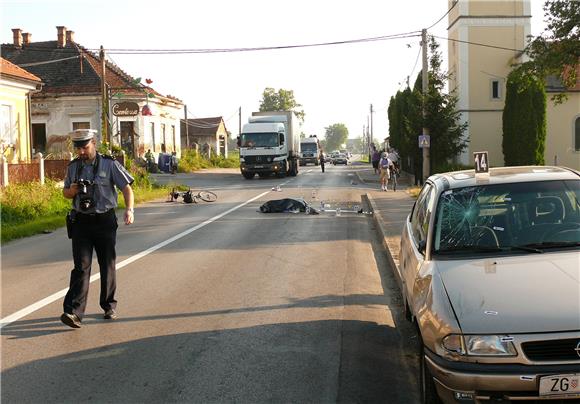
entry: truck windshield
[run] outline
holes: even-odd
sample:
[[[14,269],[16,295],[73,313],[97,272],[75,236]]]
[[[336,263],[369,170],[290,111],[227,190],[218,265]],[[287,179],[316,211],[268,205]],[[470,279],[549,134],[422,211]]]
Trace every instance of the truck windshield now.
[[[317,145],[314,143],[301,143],[301,151],[316,152],[317,150]]]
[[[241,136],[241,147],[275,147],[279,146],[279,137],[278,133],[269,132],[271,133],[243,133]]]

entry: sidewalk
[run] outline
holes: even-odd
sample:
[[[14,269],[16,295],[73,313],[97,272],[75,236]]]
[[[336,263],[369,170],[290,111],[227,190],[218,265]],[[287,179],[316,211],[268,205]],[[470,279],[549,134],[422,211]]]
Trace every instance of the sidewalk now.
[[[379,175],[374,173],[373,168],[369,168],[355,172],[361,182],[371,185],[376,185],[376,190],[369,191],[366,195],[372,210],[379,238],[381,239],[387,253],[388,258],[395,271],[399,272],[399,257],[401,233],[406,219],[410,212],[415,201],[415,198],[411,197],[407,191],[412,184],[412,178],[407,174],[403,173],[399,179],[396,193],[392,189],[391,184],[389,184],[389,191],[381,191],[380,186]]]

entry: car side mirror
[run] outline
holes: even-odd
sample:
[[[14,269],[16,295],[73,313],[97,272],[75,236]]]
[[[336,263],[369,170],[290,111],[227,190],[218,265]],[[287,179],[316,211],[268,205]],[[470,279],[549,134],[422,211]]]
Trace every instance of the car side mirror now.
[[[280,133],[279,136],[280,144],[281,146],[284,145],[284,134]]]
[[[237,138],[237,146],[238,148],[241,147],[241,140],[239,135]]]
[[[426,248],[426,240],[421,240],[418,245],[418,249],[421,254],[425,254]]]

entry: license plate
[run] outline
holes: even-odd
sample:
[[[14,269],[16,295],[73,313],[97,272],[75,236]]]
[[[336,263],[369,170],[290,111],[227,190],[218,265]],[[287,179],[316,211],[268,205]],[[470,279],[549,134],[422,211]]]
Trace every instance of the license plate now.
[[[255,165],[254,168],[264,168],[264,166],[262,165]]]
[[[557,375],[545,376],[540,378],[539,393],[540,396],[550,396],[557,395],[562,396],[573,395],[580,395],[580,374],[561,374]]]

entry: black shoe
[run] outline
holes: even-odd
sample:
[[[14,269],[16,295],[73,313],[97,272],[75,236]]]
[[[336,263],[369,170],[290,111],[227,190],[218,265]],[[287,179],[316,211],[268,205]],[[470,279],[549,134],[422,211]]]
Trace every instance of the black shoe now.
[[[81,321],[77,315],[75,314],[70,314],[66,312],[62,314],[60,318],[61,322],[68,326],[72,328],[81,328]]]
[[[109,320],[116,320],[118,317],[116,311],[113,309],[108,309],[110,310],[106,310],[104,314],[104,319]]]

